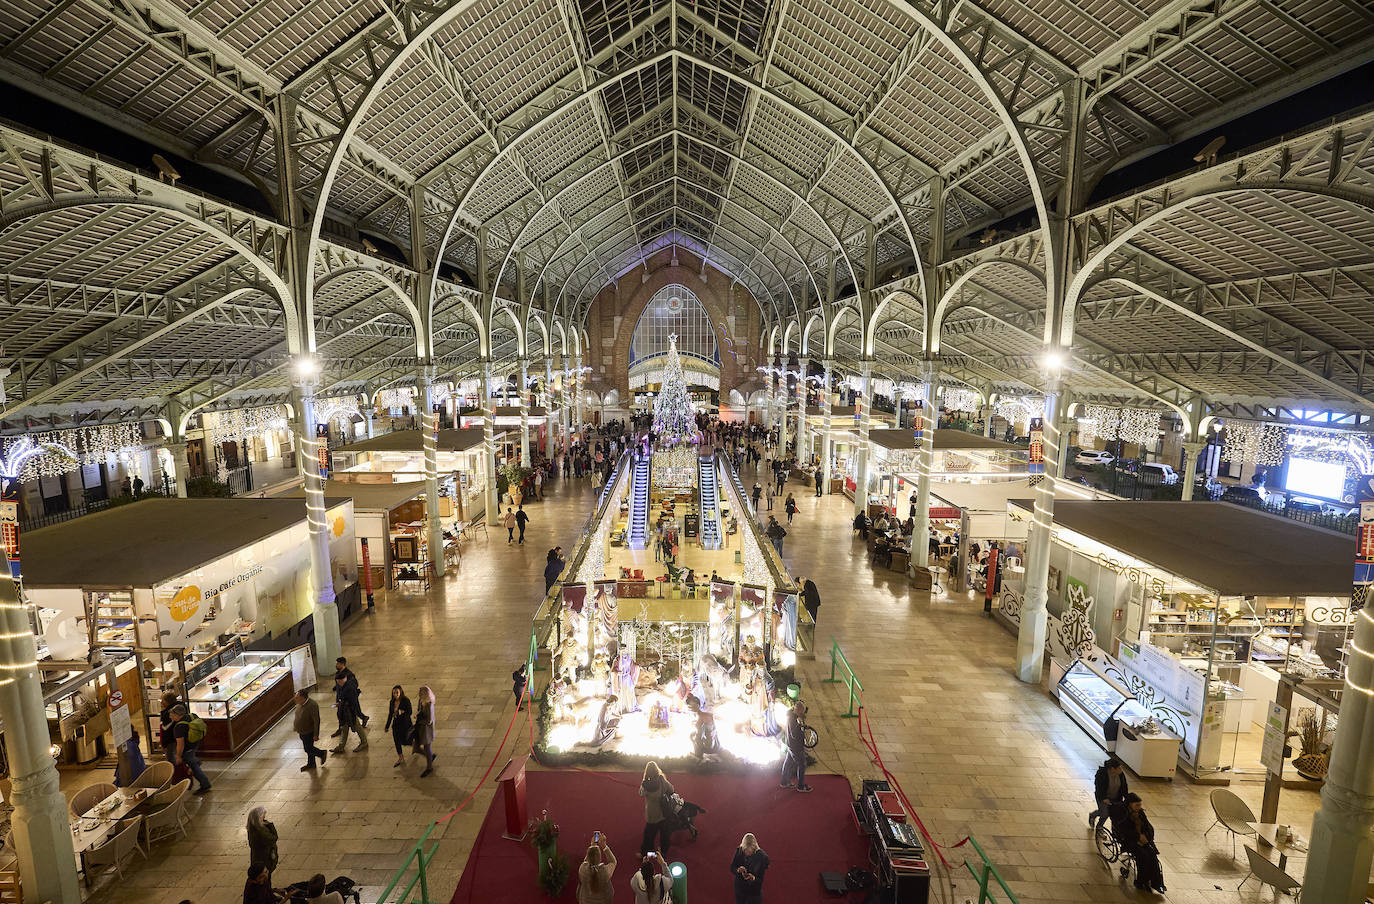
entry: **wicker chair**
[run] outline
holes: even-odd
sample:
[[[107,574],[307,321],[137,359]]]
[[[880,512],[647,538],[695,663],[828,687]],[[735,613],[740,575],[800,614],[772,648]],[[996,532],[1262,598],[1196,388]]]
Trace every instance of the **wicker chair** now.
[[[160,790],[166,787],[171,780],[174,772],[174,767],[172,763],[163,760],[148,766],[131,784],[130,788]]]
[[[117,788],[112,783],[97,783],[81,789],[74,794],[70,802],[70,809],[73,816],[79,818],[83,816],[97,804],[117,792]]]
[[[1234,793],[1225,789],[1217,788],[1210,793],[1210,800],[1216,820],[1204,833],[1204,837],[1218,825],[1231,834],[1233,846],[1233,860],[1235,857],[1235,839],[1237,835],[1256,836],[1256,831],[1253,826],[1257,819],[1246,803]]]

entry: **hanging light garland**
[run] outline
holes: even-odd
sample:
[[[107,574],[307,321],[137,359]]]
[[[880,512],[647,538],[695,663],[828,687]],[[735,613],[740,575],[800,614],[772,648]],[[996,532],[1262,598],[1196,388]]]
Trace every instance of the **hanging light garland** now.
[[[1281,464],[1287,449],[1286,429],[1279,425],[1240,421],[1227,421],[1224,426],[1225,432],[1224,438],[1223,457],[1232,463],[1246,462],[1269,466]]]
[[[743,551],[744,579],[746,583],[758,585],[767,585],[771,576],[754,531],[745,530],[744,534]]]
[[[315,423],[328,423],[337,418],[351,419],[355,417],[361,417],[360,407],[357,398],[353,396],[318,399],[314,400]]]
[[[381,390],[378,394],[376,403],[378,407],[387,410],[393,410],[413,406],[415,395],[414,387],[395,387]]]
[[[124,423],[31,434],[7,443],[2,458],[7,463],[0,468],[9,479],[33,480],[42,477],[54,477],[73,472],[83,465],[92,466],[108,461],[112,457],[127,460],[136,451],[146,445],[140,423]]]
[[[216,445],[227,442],[237,442],[274,431],[288,428],[288,421],[284,407],[276,405],[243,409],[234,409],[217,412],[217,422],[208,431],[211,442]]]
[[[1094,437],[1099,437],[1108,442],[1122,441],[1139,445],[1151,443],[1159,434],[1160,412],[1151,409],[1113,408],[1102,406],[1089,406],[1078,422],[1080,445],[1091,443]]]
[[[1002,399],[997,403],[996,410],[997,414],[1011,424],[1028,423],[1032,418],[1043,417],[1043,400],[1029,397]]]
[[[13,480],[30,481],[43,477],[56,477],[75,470],[78,466],[78,455],[62,444],[43,439],[53,434],[40,434],[35,436],[25,436],[6,442],[0,453],[0,477],[6,483]]]
[[[945,408],[955,411],[976,412],[979,406],[980,397],[977,393],[967,389],[947,387],[943,389],[941,396],[941,402]]]

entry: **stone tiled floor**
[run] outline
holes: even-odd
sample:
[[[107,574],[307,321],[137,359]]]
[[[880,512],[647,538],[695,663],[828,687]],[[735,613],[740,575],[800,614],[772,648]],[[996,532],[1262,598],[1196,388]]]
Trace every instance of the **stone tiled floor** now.
[[[236,762],[209,765],[216,791],[195,801],[191,838],[160,846],[121,883],[103,883],[91,898],[116,904],[228,904],[238,900],[247,859],[243,822],[251,806],[265,805],[281,833],[279,885],[319,872],[351,875],[367,886],[364,901],[373,900],[425,827],[469,795],[491,759],[513,714],[508,673],[524,655],[547,547],[557,543],[571,549],[593,498],[587,481],[556,482],[549,500],[527,506],[532,519],[524,547],[510,547],[496,534],[467,546],[461,569],[428,593],[379,596],[377,611],[345,630],[344,648],[364,687],[364,705],[374,720],[370,750],[336,757],[313,776],[298,772],[303,757],[286,719]],[[848,527],[853,505],[839,495],[817,500],[806,488],[796,494],[802,508],[783,547],[786,563],[816,580],[823,596],[817,637],[827,647],[832,634],[846,650],[860,677],[879,750],[937,839],[949,843],[973,832],[1025,904],[1132,900],[1137,893],[1120,887],[1095,856],[1084,817],[1090,805],[1092,772],[1103,755],[1042,689],[1022,685],[1012,676],[1013,639],[968,599],[937,598],[913,591],[896,574],[873,572]],[[1158,828],[1171,901],[1189,904],[1272,900],[1251,882],[1240,894],[1234,889],[1245,873],[1224,835],[1201,836],[1212,820],[1205,788],[1180,779],[1173,783],[1139,783]],[[388,689],[398,682],[413,696],[422,682],[435,688],[439,709],[436,775],[421,780],[416,762],[395,770],[390,740],[380,731]],[[818,770],[844,773],[854,782],[878,774],[844,712],[843,693],[821,682],[829,666],[821,660],[800,668],[821,736]],[[488,786],[465,811],[439,830],[442,840],[429,883],[436,897],[448,898],[492,795]],[[1279,819],[1308,831],[1316,794],[1286,790]],[[956,873],[954,903],[975,895],[971,881]],[[1233,786],[1257,811],[1261,785]]]

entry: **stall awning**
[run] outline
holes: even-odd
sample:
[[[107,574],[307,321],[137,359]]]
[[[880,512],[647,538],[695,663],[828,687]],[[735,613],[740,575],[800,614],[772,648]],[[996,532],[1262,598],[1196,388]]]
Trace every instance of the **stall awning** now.
[[[949,450],[988,450],[1025,451],[1025,447],[954,429],[936,429],[934,437],[934,449],[938,451]],[[891,450],[912,450],[916,448],[913,430],[881,429],[871,429],[870,440],[873,444]]]
[[[1225,596],[1347,596],[1351,593],[1355,548],[1355,538],[1245,507],[1221,502],[1064,501],[1055,503],[1054,523]],[[1023,499],[1012,503],[1029,511],[1033,503]]]
[[[145,499],[23,534],[21,541],[23,580],[27,587],[148,588],[176,577],[305,521],[306,511],[301,499],[194,498],[186,499]],[[325,504],[331,508],[348,500],[328,497]]]
[[[399,483],[356,483],[348,481],[327,480],[324,489],[327,498],[352,498],[355,514],[367,512],[384,513],[425,494],[425,486],[422,480]],[[305,495],[304,487],[298,486],[278,498],[288,498],[303,499]]]
[[[384,452],[423,452],[423,439],[420,430],[402,430],[389,433],[337,447],[334,452],[341,453]],[[437,447],[439,451],[452,452],[464,452],[480,446],[483,441],[483,427],[468,427],[455,429],[440,429],[437,435]]]

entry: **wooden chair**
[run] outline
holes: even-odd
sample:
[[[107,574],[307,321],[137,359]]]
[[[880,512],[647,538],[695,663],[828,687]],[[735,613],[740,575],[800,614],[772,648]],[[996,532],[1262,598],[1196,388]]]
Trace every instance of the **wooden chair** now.
[[[91,884],[96,867],[112,867],[119,877],[123,879],[122,866],[136,851],[146,859],[146,854],[138,843],[143,821],[142,817],[135,817],[128,821],[128,825],[106,843],[83,854],[83,859],[86,869],[87,885]]]
[[[1252,824],[1256,822],[1256,817],[1245,802],[1231,791],[1220,788],[1213,790],[1209,796],[1215,817],[1214,823],[1204,832],[1204,837],[1218,825],[1231,834],[1233,846],[1233,860],[1235,857],[1235,839],[1237,835],[1255,836],[1257,834]]]
[[[1274,887],[1277,895],[1290,894],[1300,901],[1301,893],[1301,884],[1249,845],[1245,846],[1250,871],[1237,888],[1238,891],[1250,878],[1256,878],[1261,884]]]
[[[185,804],[189,793],[190,779],[186,779],[154,796],[149,806],[157,807],[143,820],[143,835],[146,846],[150,849],[153,842],[173,836],[179,832],[186,837],[186,827]]]
[[[79,818],[83,816],[101,801],[115,793],[117,789],[113,784],[106,782],[91,785],[81,789],[74,794],[70,802],[70,808],[72,815]]]
[[[143,789],[160,790],[166,787],[171,780],[174,772],[174,767],[172,763],[163,760],[154,763],[146,768],[135,780],[130,787],[136,789]]]

